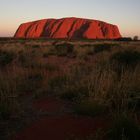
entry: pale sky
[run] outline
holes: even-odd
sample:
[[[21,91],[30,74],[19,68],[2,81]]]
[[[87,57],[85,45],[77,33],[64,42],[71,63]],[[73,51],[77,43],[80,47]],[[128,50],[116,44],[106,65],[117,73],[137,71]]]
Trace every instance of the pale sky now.
[[[136,35],[140,36],[140,0],[0,0],[0,37],[13,36],[17,29],[20,24],[25,22],[37,20],[41,19],[52,18],[74,17],[88,18],[92,19],[101,20],[110,23],[118,25],[120,31],[123,36],[129,36],[134,37],[132,36]]]

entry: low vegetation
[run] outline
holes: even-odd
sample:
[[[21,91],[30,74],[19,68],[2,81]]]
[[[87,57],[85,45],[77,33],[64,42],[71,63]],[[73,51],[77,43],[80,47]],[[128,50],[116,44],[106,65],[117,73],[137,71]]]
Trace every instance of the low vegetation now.
[[[14,59],[16,57],[14,53],[10,52],[5,52],[7,51],[0,50],[0,67],[2,68],[11,63]]]
[[[136,140],[140,139],[140,128],[135,120],[125,114],[120,114],[122,115],[116,116],[116,117],[112,124],[111,128],[108,134],[109,135],[109,139],[112,140]]]
[[[115,140],[139,140],[140,129],[135,119],[130,119],[126,116],[121,114],[128,114],[129,117],[132,114],[139,119],[140,99],[140,46],[139,42],[128,42],[130,43],[104,41],[94,42],[83,42],[53,41],[40,41],[40,43],[31,40],[16,41],[12,44],[6,40],[6,43],[0,42],[0,121],[10,120],[13,116],[17,116],[20,118],[26,112],[23,107],[26,97],[36,98],[40,98],[40,96],[54,96],[70,102],[73,106],[73,112],[78,115],[84,115],[92,117],[114,116],[110,120],[110,127],[104,132],[106,139]],[[116,114],[119,114],[115,118]]]
[[[93,117],[103,115],[107,112],[108,106],[104,104],[103,104],[96,100],[95,101],[91,100],[93,101],[87,100],[83,100],[85,101],[82,101],[75,106],[74,109],[77,114],[91,116]]]

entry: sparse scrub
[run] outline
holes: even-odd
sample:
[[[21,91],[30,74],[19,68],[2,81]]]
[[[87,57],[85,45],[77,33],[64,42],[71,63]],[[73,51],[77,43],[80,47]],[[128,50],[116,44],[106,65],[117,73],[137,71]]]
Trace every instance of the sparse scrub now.
[[[40,45],[33,45],[32,48],[40,48]]]
[[[48,88],[49,92],[55,93],[60,92],[62,92],[60,89],[66,88],[64,87],[68,84],[67,83],[69,77],[66,75],[60,75],[62,76],[57,76],[53,78],[48,81]]]
[[[0,50],[0,67],[3,67],[9,64],[13,61],[16,56],[14,53],[10,52],[8,52]]]
[[[67,100],[74,101],[81,100],[83,98],[88,96],[88,89],[87,89],[88,87],[82,84],[81,86],[78,81],[74,81],[75,77],[74,75],[64,75],[62,76],[58,76],[51,79],[50,80],[48,83],[49,88],[48,86],[50,92],[55,93],[55,94],[60,96],[62,98]],[[84,81],[79,82],[81,83]]]
[[[116,119],[113,122],[110,130],[108,134],[108,138],[111,140],[139,140],[140,138],[140,128],[136,121],[135,121],[131,118],[125,114],[121,114],[123,115],[118,115]]]
[[[2,104],[1,106],[0,104],[0,120],[5,120],[9,119],[10,115],[10,110],[7,105]]]
[[[91,74],[91,73],[93,69],[93,65],[91,64],[92,65],[87,64],[84,60],[82,60],[78,61],[74,66],[73,64],[70,68],[71,77],[75,78],[75,80],[78,79],[80,80],[81,79]],[[86,64],[86,68],[85,66]]]
[[[41,55],[42,55],[40,51],[39,52],[31,49],[32,50],[28,49],[30,50],[21,51],[18,56],[18,59],[17,64],[18,64],[23,67],[28,68],[39,68],[45,66],[41,60]]]
[[[25,94],[30,93],[34,93],[35,94],[41,87],[43,79],[42,74],[39,72],[34,72],[30,71],[32,72],[27,72],[27,74],[25,76],[24,78],[23,76],[22,83],[19,83],[18,87],[18,91],[21,93]]]
[[[140,63],[140,52],[131,50],[124,50],[126,51],[118,52],[116,53],[111,56],[111,61],[115,61],[115,63],[117,63],[119,67],[134,68]]]
[[[88,95],[88,91],[87,87],[83,87],[78,85],[76,86],[77,85],[74,86],[70,85],[66,87],[64,91],[63,90],[60,96],[63,100],[64,99],[72,101],[77,101],[87,97]]]
[[[51,72],[55,71],[59,71],[60,67],[59,69],[59,66],[52,64],[46,63],[44,66],[45,70],[47,70]]]
[[[74,49],[74,46],[72,44],[64,43],[63,44],[59,44],[55,45],[55,49],[56,49],[58,57],[59,56],[67,56],[68,54],[72,54]]]
[[[139,42],[113,42],[92,42],[82,45],[83,41],[66,43],[66,41],[46,41],[24,40],[12,45],[9,43],[5,45],[4,44],[0,44],[0,95],[0,122],[9,119],[13,114],[16,115],[22,110],[21,102],[28,108],[26,104],[28,95],[31,102],[35,100],[34,97],[41,97],[42,92],[44,96],[57,97],[70,102],[73,106],[73,111],[77,114],[91,116],[93,117],[106,115],[113,116],[117,113],[120,114],[123,112],[137,116],[140,108],[140,80],[139,76],[140,70],[140,55]],[[115,119],[115,123],[111,124],[111,129],[108,133],[109,139],[130,139],[133,137],[134,140],[138,138],[139,129],[136,124],[127,117],[118,116],[118,119]],[[28,117],[28,111],[23,110],[23,111]],[[65,56],[63,57],[57,57],[59,56]],[[56,56],[49,56],[54,55]],[[75,57],[68,57],[73,56]]]
[[[95,99],[101,100],[104,105],[104,103],[111,104],[108,106],[112,107],[109,109],[114,112],[115,111],[120,111],[118,112],[131,110],[135,109],[136,106],[135,101],[140,98],[138,93],[140,90],[138,87],[139,87],[139,79],[140,78],[136,77],[139,68],[136,68],[138,69],[133,71],[135,72],[131,72],[127,71],[123,73],[122,74],[121,79],[119,78],[118,77],[116,73],[112,72],[110,71],[112,70],[107,71],[106,68],[104,71],[96,70],[98,71],[92,74],[91,79],[89,82],[89,87],[91,97]],[[128,107],[130,107],[129,105],[131,104],[131,108]],[[133,102],[133,103],[131,102],[132,100]],[[137,94],[134,94],[135,93]]]
[[[118,74],[118,78],[120,78],[120,77],[125,71],[129,71],[133,72],[137,66],[140,67],[138,66],[140,63],[140,52],[135,50],[127,49],[128,50],[119,51],[114,53],[110,56],[110,60],[108,61],[110,61],[112,70],[116,72]]]
[[[103,104],[102,104],[99,102],[95,100],[89,101],[91,100],[85,100],[87,101],[82,101],[75,106],[74,109],[77,114],[84,115],[92,116],[93,117],[105,114],[107,111],[107,105]]]
[[[44,58],[47,58],[49,56],[48,53],[49,52],[45,52],[43,55]]]
[[[77,58],[85,60],[87,59],[88,55],[92,55],[93,53],[93,48],[90,48],[86,47],[88,48],[83,47],[85,48],[80,47],[76,47],[78,48],[75,48],[75,51]]]
[[[0,76],[1,74],[0,79],[0,119],[8,119],[13,115],[17,116],[19,112],[19,110],[18,95],[19,95],[17,91],[18,87],[17,86],[20,81],[20,77],[17,76],[22,76],[19,73],[13,74],[13,71],[9,72],[10,71],[3,71],[5,72],[0,71]]]
[[[57,50],[56,52],[55,46],[48,46],[45,48],[43,48],[43,53],[44,51],[43,56],[43,57],[53,55],[57,55]]]
[[[110,50],[114,47],[118,47],[118,44],[113,44],[109,43],[111,44],[107,43],[103,43],[105,44],[98,44],[94,45],[94,53],[99,53],[105,51],[112,51]]]

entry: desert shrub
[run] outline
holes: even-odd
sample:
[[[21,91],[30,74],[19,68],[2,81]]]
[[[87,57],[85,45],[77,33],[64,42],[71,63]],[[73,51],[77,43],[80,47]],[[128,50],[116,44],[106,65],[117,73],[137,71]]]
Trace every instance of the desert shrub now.
[[[43,79],[43,77],[41,73],[31,72],[33,73],[28,73],[26,77],[23,77],[22,83],[19,83],[18,87],[18,91],[21,93],[30,93],[31,92],[36,93],[41,87]]]
[[[11,63],[14,59],[16,56],[14,53],[10,52],[8,52],[0,50],[0,65],[1,67],[6,66],[6,65]]]
[[[87,60],[88,56],[89,55],[93,55],[94,53],[94,48],[93,47],[89,48],[91,47],[78,47],[78,45],[75,49],[75,51],[76,57],[80,59]]]
[[[135,66],[138,64],[139,64],[140,60],[140,53],[136,51],[128,50],[120,52],[118,52],[116,53],[111,56],[111,60],[113,60],[117,62],[118,63],[120,64],[118,65],[130,66],[134,67]]]
[[[76,53],[76,57],[82,60],[87,60],[87,57],[88,55],[85,49],[79,49]]]
[[[42,59],[40,59],[41,57],[41,52],[40,51],[32,50],[24,50],[26,51],[21,51],[18,56],[18,64],[23,67],[29,68],[29,67],[33,68],[37,68],[42,66],[42,64],[40,60]]]
[[[56,49],[58,57],[59,56],[67,56],[65,55],[73,53],[74,47],[72,44],[66,43],[62,43],[64,44],[59,44],[55,45],[55,49]]]
[[[94,48],[92,47],[88,47],[87,50],[86,50],[88,55],[93,55],[94,53]]]
[[[1,74],[0,79],[0,119],[9,119],[11,115],[17,115],[19,112],[19,106],[18,97],[17,86],[17,82],[19,82],[17,74],[18,73],[14,74],[11,71],[10,73],[6,71],[2,72],[0,70],[0,76]]]
[[[3,42],[7,41],[10,41],[11,39],[12,38],[1,37],[0,39],[0,43],[1,42],[5,41]]]
[[[99,53],[105,51],[111,51],[112,47],[117,46],[119,45],[117,44],[113,44],[105,43],[103,44],[98,44],[94,45],[94,51],[95,53]]]
[[[43,53],[43,57],[48,57],[50,55],[57,55],[57,49],[56,51],[55,46],[48,46],[42,49]]]
[[[132,38],[130,37],[124,37],[116,39],[116,41],[124,41],[129,42],[127,41],[132,41]]]
[[[107,106],[106,105],[99,102],[95,100],[91,101],[87,100],[88,101],[82,101],[78,104],[76,105],[74,109],[77,114],[84,115],[93,116],[91,117],[97,116],[103,114],[107,111]]]
[[[44,65],[44,68],[49,71],[59,71],[59,66],[47,63],[47,64]]]
[[[47,58],[49,56],[48,52],[45,52],[43,55],[44,58]]]
[[[73,53],[74,47],[72,44],[65,44],[67,48],[67,53]]]
[[[129,111],[133,110],[133,111],[137,108],[135,107],[139,108],[139,102],[140,82],[138,76],[139,71],[139,67],[138,67],[132,71],[127,71],[123,72],[121,76],[118,79],[118,74],[111,69],[110,66],[111,65],[104,67],[103,69],[102,66],[100,66],[94,67],[93,71],[89,75],[85,75],[84,79],[88,79],[86,83],[89,91],[89,97],[91,97],[93,99],[101,101],[106,104],[109,104],[109,109],[111,112],[120,111],[118,112],[125,111]]]
[[[111,129],[108,135],[110,140],[139,140],[140,138],[140,128],[139,126],[134,120],[127,116],[123,114],[118,116],[117,117],[113,122],[111,128]]]
[[[40,48],[40,45],[33,45],[32,48]]]
[[[70,78],[66,75],[60,75],[62,76],[57,76],[53,78],[51,78],[48,82],[48,88],[49,92],[55,92],[53,93],[62,92],[61,90],[64,88],[66,87],[64,86],[66,86],[69,79]]]
[[[3,103],[1,103],[0,106],[0,120],[4,120],[7,119],[5,120],[9,119],[10,115],[10,111],[8,105],[6,105]]]
[[[113,68],[116,72],[121,73],[122,71],[123,70],[127,70],[125,69],[130,70],[136,69],[135,68],[140,62],[140,53],[138,51],[126,50],[125,51],[117,52],[113,54],[110,58],[111,63],[113,64]]]
[[[22,51],[20,52],[19,53],[18,59],[19,63],[20,63],[24,65],[25,65],[28,60],[27,59],[28,55],[24,52]]]
[[[93,69],[93,66],[92,65],[88,65],[85,61],[81,60],[83,61],[80,61],[77,63],[71,66],[70,69],[71,77],[72,75],[74,79],[74,76],[76,81],[76,78],[80,80],[80,79],[85,77],[91,74]]]
[[[62,92],[60,96],[63,100],[64,99],[72,101],[77,101],[87,97],[88,95],[88,91],[87,87],[82,86],[78,86],[68,85]]]
[[[85,47],[88,48],[86,47],[93,48],[94,48],[94,45],[92,44],[83,44],[81,45],[80,46],[80,47],[85,48]]]

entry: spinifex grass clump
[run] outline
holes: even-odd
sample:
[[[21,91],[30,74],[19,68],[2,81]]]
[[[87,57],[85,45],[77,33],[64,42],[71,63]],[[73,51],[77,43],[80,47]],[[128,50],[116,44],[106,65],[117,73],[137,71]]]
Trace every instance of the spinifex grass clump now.
[[[85,61],[80,61],[75,64],[69,67],[69,71],[67,73],[54,77],[51,79],[50,79],[48,83],[49,89],[52,93],[55,93],[61,97],[61,98],[73,101],[76,101],[89,96],[88,82],[88,77],[90,74],[92,70],[92,66],[88,66]],[[86,68],[85,66],[86,64]]]
[[[24,78],[22,83],[19,85],[20,89],[20,92],[28,93],[33,92],[34,93],[41,87],[41,83],[43,79],[42,75],[39,73],[31,73],[30,75],[30,72],[27,76],[27,77]]]
[[[13,71],[0,71],[0,76],[1,74],[0,79],[0,119],[9,119],[12,115],[17,116],[19,112],[19,108],[18,97],[19,93],[18,95],[18,87],[17,87],[19,82],[21,82],[20,76],[22,76],[18,73],[13,73]]]
[[[40,45],[33,45],[32,48],[40,48]]]
[[[24,51],[20,51],[18,55],[18,62],[17,62],[20,66],[28,68],[35,67],[37,68],[40,64],[39,65],[39,61],[41,57],[40,51],[39,50],[35,50],[30,48],[26,48]]]
[[[94,51],[95,53],[99,53],[105,51],[112,51],[110,50],[114,47],[118,47],[118,44],[104,43],[102,44],[98,44],[94,45]]]
[[[0,67],[3,67],[9,64],[13,61],[16,56],[15,54],[11,52],[5,51],[0,50]]]
[[[123,50],[125,51],[118,52],[113,54],[110,59],[112,63],[114,63],[113,67],[119,72],[124,69],[124,70],[128,69],[126,70],[131,70],[135,69],[135,68],[139,63],[140,65],[140,52],[132,50]]]
[[[67,86],[65,90],[64,90],[60,96],[61,98],[66,100],[73,101],[77,101],[87,97],[88,95],[88,90],[86,86],[80,85],[82,86],[78,85],[73,85],[75,86],[71,85],[69,86]]]
[[[83,101],[82,101],[76,105],[74,109],[77,114],[84,115],[92,116],[93,117],[106,114],[107,110],[107,105],[104,104],[99,102],[100,101],[93,100],[89,101],[91,100],[85,100]]]

